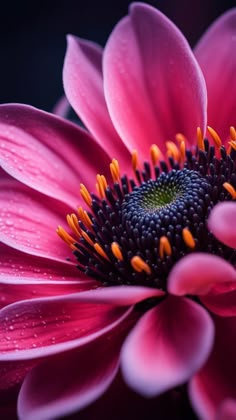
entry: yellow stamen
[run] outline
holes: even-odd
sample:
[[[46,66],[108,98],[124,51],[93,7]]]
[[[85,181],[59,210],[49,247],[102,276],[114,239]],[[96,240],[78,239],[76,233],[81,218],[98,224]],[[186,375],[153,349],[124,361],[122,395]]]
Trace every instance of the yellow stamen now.
[[[236,191],[232,185],[230,183],[226,182],[223,185],[223,186],[228,192],[232,197],[234,199],[236,199]]]
[[[208,126],[207,128],[212,137],[212,138],[214,141],[217,147],[220,148],[222,146],[222,142],[218,134],[217,133],[212,127]]]
[[[98,254],[104,258],[109,261],[109,259],[107,255],[101,246],[97,243],[95,243],[94,246],[94,248]]]
[[[138,153],[135,149],[132,153],[132,166],[134,173],[137,169],[138,165]]]
[[[160,239],[159,252],[161,260],[162,259],[163,259],[165,254],[169,256],[172,254],[171,244],[166,236],[162,236]]]
[[[234,141],[236,141],[236,132],[235,127],[231,126],[230,129],[230,138]]]
[[[75,214],[71,214],[70,216],[68,213],[66,217],[67,221],[67,222],[72,231],[79,237],[81,237],[81,230],[79,226],[77,216]]]
[[[85,186],[84,184],[80,184],[80,191],[81,195],[85,202],[90,208],[92,204],[92,198],[89,192]]]
[[[180,152],[178,148],[175,143],[171,141],[167,141],[166,143],[167,151],[167,156],[173,157],[174,160],[178,161],[180,156]]]
[[[182,231],[182,236],[185,243],[188,247],[193,249],[194,247],[195,249],[196,244],[192,234],[188,228],[184,228]]]
[[[153,166],[156,166],[157,162],[159,161],[162,156],[162,154],[160,150],[156,144],[153,144],[150,148],[150,153],[151,159]]]
[[[138,256],[133,256],[131,260],[131,264],[134,270],[138,272],[140,272],[144,271],[148,274],[150,275],[151,273],[151,269],[149,265],[140,257]]]
[[[120,178],[120,173],[119,164],[117,160],[116,159],[112,159],[112,162],[110,164],[110,171],[112,176],[113,182],[119,182]]]
[[[122,261],[123,259],[123,255],[122,255],[120,247],[118,243],[116,242],[112,242],[111,247],[112,252],[115,257],[119,260]]]
[[[61,239],[68,245],[69,245],[71,249],[77,249],[74,245],[75,242],[76,244],[76,240],[73,237],[68,234],[62,226],[58,226],[58,229],[57,227],[56,232]]]
[[[80,219],[85,226],[90,229],[91,228],[93,223],[88,214],[82,207],[79,207],[78,210],[78,214]]]
[[[199,127],[197,127],[197,140],[198,148],[199,150],[203,150],[203,151],[205,150],[204,141],[204,140],[201,128]]]

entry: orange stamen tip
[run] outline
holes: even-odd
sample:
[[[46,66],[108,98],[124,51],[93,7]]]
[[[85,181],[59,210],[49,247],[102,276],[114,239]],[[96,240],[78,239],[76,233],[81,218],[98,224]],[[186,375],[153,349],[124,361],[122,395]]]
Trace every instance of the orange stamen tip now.
[[[185,157],[186,149],[185,143],[186,142],[182,141],[180,143],[180,155],[181,161],[184,161]]]
[[[175,136],[176,139],[180,144],[183,140],[185,144],[186,141],[187,143],[187,138],[181,133],[177,133]]]
[[[131,260],[131,264],[134,270],[138,272],[140,272],[144,271],[148,274],[150,275],[151,273],[151,269],[149,265],[140,257],[138,256],[133,256]]]
[[[197,139],[198,149],[201,150],[205,150],[204,144],[204,140],[201,128],[199,127],[197,127]]]
[[[236,141],[236,131],[234,126],[231,126],[230,129],[230,138],[234,141]]]
[[[230,183],[226,182],[223,185],[223,186],[232,197],[234,199],[236,199],[236,191],[232,185]]]
[[[134,150],[132,153],[132,167],[134,172],[136,171],[138,164],[138,154],[137,150]]]
[[[171,141],[167,141],[166,143],[167,151],[167,156],[170,156],[174,158],[174,160],[178,161],[180,156],[180,153],[178,148],[175,143]]]
[[[107,187],[107,183],[106,179],[104,175],[97,174],[96,178],[97,180],[96,186],[98,193],[99,194],[101,199],[104,199],[105,197],[105,191]]]
[[[112,162],[110,164],[110,170],[114,184],[116,182],[119,182],[120,178],[120,174],[119,163],[116,159],[112,159]]]
[[[85,186],[84,184],[80,184],[80,191],[81,195],[85,202],[90,208],[92,204],[92,198],[89,192]]]
[[[94,246],[94,243],[87,233],[83,230],[81,228],[81,234],[86,241],[87,242],[92,246]]]
[[[81,230],[79,225],[78,222],[77,216],[74,214],[67,214],[66,218],[67,220],[67,222],[72,231],[79,237],[81,237]]]
[[[150,148],[150,153],[151,159],[153,166],[155,166],[162,156],[162,154],[160,150],[156,144],[153,144]]]
[[[230,146],[230,150],[229,153],[231,150],[232,147],[235,151],[236,149],[236,141],[232,140],[231,140],[228,142]]]
[[[122,261],[123,259],[123,255],[122,255],[120,247],[118,243],[116,242],[112,242],[111,247],[112,252],[115,257],[119,260]]]
[[[105,259],[109,261],[109,259],[107,255],[101,246],[97,243],[96,242],[93,246],[97,253]]]
[[[185,243],[188,247],[193,249],[194,247],[195,249],[196,244],[192,234],[188,228],[184,228],[182,231],[182,236]]]
[[[71,249],[78,249],[73,245],[77,242],[76,241],[73,237],[69,235],[65,229],[62,226],[58,226],[56,230],[56,232],[61,239],[68,245],[69,245]]]
[[[169,256],[172,254],[172,250],[171,245],[167,237],[166,236],[162,236],[160,239],[159,252],[161,258],[163,259],[165,254]]]
[[[77,209],[79,217],[81,221],[86,227],[90,229],[91,228],[93,224],[92,221],[89,216],[87,212],[81,207],[80,207]]]
[[[222,146],[222,142],[218,134],[217,133],[212,127],[208,126],[207,128],[213,139],[217,147],[221,147]]]
[[[117,159],[113,158],[112,161],[112,162],[116,168],[116,169],[119,173],[120,170],[119,167],[119,163]]]

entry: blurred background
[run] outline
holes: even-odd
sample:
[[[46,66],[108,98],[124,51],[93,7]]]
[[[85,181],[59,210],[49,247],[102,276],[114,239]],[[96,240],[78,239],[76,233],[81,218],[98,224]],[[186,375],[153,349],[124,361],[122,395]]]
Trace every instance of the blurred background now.
[[[104,45],[112,29],[118,20],[127,13],[129,1],[121,0],[114,1],[102,0],[88,0],[84,1],[74,0],[42,1],[38,2],[22,0],[15,0],[1,3],[0,26],[0,103],[15,102],[26,103],[45,110],[50,111],[63,93],[62,78],[62,69],[66,46],[65,36],[69,33],[95,41],[100,44]],[[188,39],[192,47],[210,23],[226,10],[234,6],[236,1],[228,0],[157,0],[143,2],[156,6],[175,22]]]

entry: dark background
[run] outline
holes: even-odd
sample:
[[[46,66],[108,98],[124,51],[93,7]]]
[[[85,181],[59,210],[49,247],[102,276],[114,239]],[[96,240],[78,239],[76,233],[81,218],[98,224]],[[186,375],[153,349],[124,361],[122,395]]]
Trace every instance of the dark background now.
[[[62,79],[62,69],[66,46],[65,35],[69,33],[93,40],[104,45],[113,27],[119,19],[127,13],[129,1],[121,0],[112,1],[94,0],[79,1],[73,0],[43,1],[39,2],[30,0],[6,1],[1,3],[0,20],[0,103],[13,102],[27,103],[42,109],[50,111],[59,97],[63,94]],[[158,0],[144,2],[155,6],[161,10],[176,23],[193,46],[210,23],[223,12],[235,5],[235,1],[225,0]]]

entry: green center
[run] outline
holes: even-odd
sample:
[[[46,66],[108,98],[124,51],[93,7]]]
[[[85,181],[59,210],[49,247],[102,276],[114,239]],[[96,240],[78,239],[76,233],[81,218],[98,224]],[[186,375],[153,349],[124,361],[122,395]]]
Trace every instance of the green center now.
[[[150,190],[144,194],[140,203],[144,210],[153,211],[159,210],[165,207],[174,203],[176,199],[177,199],[182,195],[183,191],[182,189],[175,185],[168,185],[162,186],[158,185],[158,186],[153,184]]]

